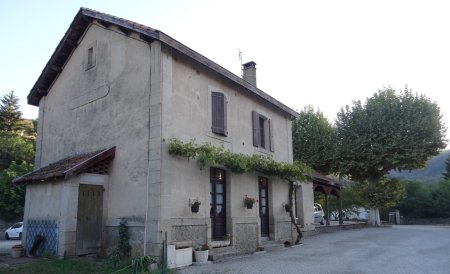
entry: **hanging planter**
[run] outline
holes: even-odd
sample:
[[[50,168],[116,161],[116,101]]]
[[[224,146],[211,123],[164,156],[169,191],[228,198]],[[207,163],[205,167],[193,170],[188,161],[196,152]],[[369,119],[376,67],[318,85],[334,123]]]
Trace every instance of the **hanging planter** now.
[[[249,195],[244,195],[243,201],[245,206],[248,208],[246,209],[251,209],[253,208],[253,204],[256,202],[259,202],[255,199],[250,197],[247,196]]]
[[[290,204],[284,204],[284,208],[286,212],[290,212],[291,211],[291,207]]]
[[[191,212],[194,213],[198,213],[199,211],[199,204],[197,204],[193,205],[195,204],[191,205]]]
[[[201,204],[200,200],[198,199],[193,199],[192,201],[191,199],[190,205],[192,214],[193,213],[198,213],[199,211],[199,207]]]

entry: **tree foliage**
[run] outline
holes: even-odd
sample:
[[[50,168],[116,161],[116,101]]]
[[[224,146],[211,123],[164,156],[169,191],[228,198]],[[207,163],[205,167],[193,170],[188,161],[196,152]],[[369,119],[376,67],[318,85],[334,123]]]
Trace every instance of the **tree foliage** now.
[[[0,100],[0,130],[11,131],[17,129],[18,122],[20,121],[22,116],[22,112],[20,111],[19,98],[14,95],[14,90],[2,96]]]
[[[334,129],[322,112],[313,110],[315,109],[311,106],[306,106],[300,113],[298,118],[293,121],[292,129],[293,141],[293,146],[294,160],[305,163],[314,169],[324,174],[328,174],[331,170],[333,162],[334,150],[334,143],[333,139],[334,135]]]
[[[443,175],[446,180],[449,180],[450,178],[450,156],[449,156],[446,161],[445,169],[445,173],[444,171]]]
[[[25,162],[17,165],[14,160],[9,167],[3,171],[0,175],[0,215],[3,219],[8,220],[12,220],[21,217],[23,214],[23,209],[25,193],[25,187],[22,185],[14,185],[12,182],[13,179],[19,176],[29,172],[33,170],[33,165]]]
[[[424,218],[429,217],[432,210],[433,210],[432,205],[430,188],[421,183],[413,181],[407,181],[403,182],[406,192],[404,197],[395,208],[400,210],[402,216],[409,217],[420,218]]]
[[[347,106],[338,113],[336,124],[336,160],[338,172],[344,175],[349,175],[352,180],[360,182],[364,190],[366,201],[370,205],[378,207],[385,207],[390,203],[380,196],[388,194],[391,190],[400,192],[400,184],[396,180],[387,181],[384,176],[391,170],[410,170],[422,167],[427,163],[428,158],[439,153],[447,145],[444,139],[445,131],[439,107],[423,95],[414,94],[406,88],[398,96],[392,88],[385,88],[366,100],[364,104],[359,101],[354,102],[352,107]],[[398,195],[394,195],[390,198],[401,197]]]
[[[411,181],[401,182],[404,184],[406,191],[406,195],[395,207],[395,209],[399,209],[402,216],[413,218],[446,218],[450,217],[450,180],[436,182],[431,185],[425,185],[422,183]]]
[[[33,141],[28,140],[19,135],[18,133],[9,131],[0,131],[0,172],[4,169],[8,167],[13,161],[20,162],[24,161],[28,163],[34,163],[34,145]]]

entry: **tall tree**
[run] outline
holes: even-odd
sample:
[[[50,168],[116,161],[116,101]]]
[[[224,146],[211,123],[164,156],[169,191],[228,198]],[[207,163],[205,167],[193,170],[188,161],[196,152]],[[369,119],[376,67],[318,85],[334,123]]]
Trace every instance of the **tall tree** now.
[[[334,151],[334,141],[333,143],[334,130],[329,122],[322,112],[313,110],[315,109],[311,106],[306,106],[300,113],[299,117],[293,122],[292,130],[293,132],[293,147],[294,159],[308,165],[314,169],[328,175],[332,167]]]
[[[18,122],[21,120],[22,114],[21,110],[20,112],[19,98],[14,95],[14,90],[2,96],[0,100],[0,130],[11,131],[16,129]]]
[[[450,179],[450,156],[449,156],[446,161],[446,170],[443,174],[445,179],[448,179],[446,180]]]
[[[414,94],[406,88],[398,95],[392,88],[385,88],[366,100],[364,104],[359,101],[354,102],[352,107],[347,106],[339,112],[336,121],[336,161],[338,172],[343,175],[349,175],[352,180],[359,182],[364,189],[366,202],[371,208],[371,217],[377,216],[371,220],[373,225],[380,225],[378,208],[390,203],[380,197],[380,193],[394,191],[401,194],[400,184],[396,181],[387,181],[384,176],[391,170],[409,170],[424,167],[429,157],[438,154],[440,150],[446,148],[445,129],[439,107],[429,99],[422,95]],[[391,199],[400,199],[401,195],[392,195]]]

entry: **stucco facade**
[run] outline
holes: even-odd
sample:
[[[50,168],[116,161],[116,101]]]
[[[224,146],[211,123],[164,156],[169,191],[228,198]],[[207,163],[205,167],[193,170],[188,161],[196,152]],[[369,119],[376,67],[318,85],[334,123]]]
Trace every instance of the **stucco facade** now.
[[[126,219],[130,228],[132,253],[160,255],[165,232],[170,243],[188,241],[195,245],[216,241],[212,235],[211,205],[217,201],[211,201],[211,170],[207,168],[201,170],[195,161],[168,155],[167,144],[172,138],[199,143],[208,143],[238,153],[266,155],[283,162],[292,163],[291,121],[295,113],[274,99],[220,68],[206,65],[201,56],[189,55],[185,46],[156,39],[147,39],[131,28],[125,30],[116,17],[105,23],[105,14],[100,19],[92,19],[81,34],[75,47],[44,95],[31,91],[29,101],[39,105],[38,134],[36,146],[36,169],[69,156],[115,146],[115,157],[109,164],[107,176],[85,173],[63,180],[28,184],[25,211],[25,231],[29,220],[53,220],[57,226],[58,236],[57,255],[76,255],[78,187],[82,184],[101,185],[104,189],[102,203],[102,252],[117,245],[117,227],[122,219]],[[288,183],[278,178],[256,173],[235,174],[217,165],[225,174],[223,203],[226,219],[225,232],[231,235],[231,245],[240,253],[254,252],[264,239],[279,242],[292,242],[295,233],[283,205],[288,202]],[[211,131],[211,92],[222,93],[226,99],[227,134],[224,136]],[[249,210],[243,204],[244,195],[257,198],[261,195],[258,181],[260,177],[267,179],[267,204],[269,228],[267,237],[261,237],[261,219],[258,204]],[[253,146],[252,111],[256,111],[271,123],[271,149]],[[303,190],[297,193],[297,211],[305,229],[312,229],[312,184],[303,184]],[[190,202],[196,198],[202,202],[198,213],[191,213]],[[81,10],[79,17],[91,10]]]

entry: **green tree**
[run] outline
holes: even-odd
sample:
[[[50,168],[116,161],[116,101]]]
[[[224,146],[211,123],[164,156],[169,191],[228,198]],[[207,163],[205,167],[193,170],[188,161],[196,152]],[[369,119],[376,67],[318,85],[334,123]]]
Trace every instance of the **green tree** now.
[[[450,180],[445,180],[447,181],[442,181],[437,183],[433,185],[431,191],[432,209],[433,217],[442,218],[446,218],[450,217]]]
[[[445,179],[448,180],[450,179],[450,156],[449,156],[446,161],[446,170],[443,174]]]
[[[12,161],[20,162],[24,161],[28,163],[34,163],[34,146],[33,142],[25,139],[15,132],[4,131],[0,131],[0,172],[11,164]]]
[[[422,183],[417,182],[413,181],[406,181],[402,182],[404,186],[406,191],[405,195],[395,207],[400,210],[402,216],[413,218],[423,218],[430,217],[430,211],[432,208],[432,202],[430,194],[430,190]]]
[[[366,202],[371,208],[371,217],[376,217],[370,220],[373,225],[380,225],[379,208],[398,201],[388,202],[379,195],[387,194],[392,199],[399,199],[402,195],[391,195],[388,191],[397,191],[401,194],[401,188],[398,181],[386,181],[385,176],[391,170],[410,170],[420,168],[426,165],[428,158],[437,154],[446,147],[445,137],[445,129],[439,107],[423,95],[415,95],[406,88],[398,96],[392,88],[386,88],[377,92],[363,104],[359,101],[354,102],[352,107],[347,106],[338,113],[336,123],[336,165],[339,173],[343,175],[349,175],[351,180],[359,182],[365,194],[364,197]]]
[[[294,160],[305,163],[314,169],[328,175],[332,167],[334,151],[334,141],[333,143],[334,130],[322,112],[313,110],[315,109],[311,106],[306,106],[300,113],[299,117],[293,121],[292,129],[293,139],[293,146]]]
[[[17,129],[18,122],[20,121],[22,116],[22,112],[20,111],[19,98],[14,95],[14,90],[2,96],[0,100],[0,130],[11,131]]]
[[[0,175],[0,216],[5,220],[13,220],[23,216],[23,209],[25,193],[25,187],[22,185],[16,185],[12,183],[12,180],[17,177],[33,170],[33,165],[25,162],[23,162],[19,165],[14,160],[9,167],[3,171]]]

